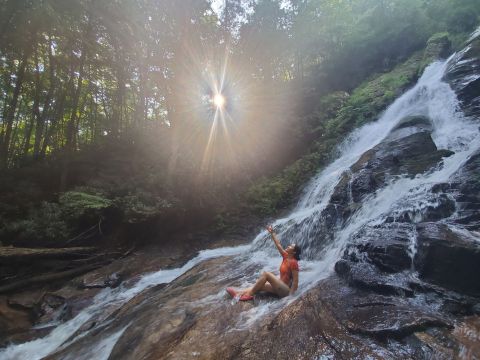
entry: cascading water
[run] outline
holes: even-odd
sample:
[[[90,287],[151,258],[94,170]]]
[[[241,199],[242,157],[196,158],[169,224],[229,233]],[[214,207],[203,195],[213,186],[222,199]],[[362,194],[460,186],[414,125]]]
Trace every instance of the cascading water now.
[[[447,181],[465,162],[473,152],[480,148],[478,125],[465,118],[459,110],[457,98],[450,86],[441,81],[448,62],[436,62],[428,67],[416,85],[393,103],[379,120],[354,131],[338,149],[339,157],[315,177],[307,187],[295,210],[287,217],[276,221],[274,225],[281,239],[301,245],[306,259],[301,262],[300,293],[331,273],[334,264],[340,257],[349,239],[365,225],[384,223],[388,217],[394,217],[408,211],[421,216],[423,208],[434,205],[436,200],[430,190],[434,184]],[[413,115],[424,115],[433,121],[432,138],[438,148],[451,150],[455,154],[443,160],[443,165],[425,174],[414,177],[397,176],[376,192],[364,198],[360,206],[346,222],[337,221],[328,211],[332,194],[343,175],[349,176],[350,168],[364,153],[378,144],[388,136],[393,128],[404,118]],[[99,293],[92,304],[71,320],[59,326],[44,338],[6,348],[0,352],[0,359],[38,359],[64,348],[88,334],[91,329],[77,335],[77,330],[93,318],[105,313],[111,313],[136,295],[148,288],[161,283],[168,283],[202,261],[213,257],[235,255],[237,260],[228,260],[232,263],[230,273],[222,275],[232,279],[242,273],[246,274],[242,280],[245,286],[259,274],[248,269],[254,265],[255,269],[264,268],[270,271],[279,267],[279,256],[264,230],[253,241],[250,245],[204,251],[181,268],[170,270],[163,270],[143,276],[137,283],[129,288],[122,286],[116,289],[106,289]],[[280,301],[261,303],[250,310],[243,312],[232,330],[248,327],[262,316],[277,311],[293,298],[287,298]],[[107,358],[116,342],[123,334],[126,326],[121,326],[106,338],[101,338],[82,354],[75,354],[75,359],[90,358],[93,350],[97,358]],[[413,257],[416,249],[415,234],[412,234],[410,249]],[[221,290],[210,299],[213,305],[224,295]]]
[[[357,130],[340,146],[341,156],[313,179],[294,212],[284,219],[280,219],[274,224],[279,234],[293,242],[301,245],[308,257],[328,261],[328,269],[338,258],[338,252],[332,253],[329,249],[335,248],[342,249],[344,244],[340,239],[346,240],[352,233],[353,229],[363,226],[366,222],[374,220],[383,221],[382,215],[414,209],[419,203],[416,199],[420,198],[427,199],[431,196],[429,190],[433,184],[446,181],[467,159],[479,146],[478,125],[466,119],[459,110],[456,96],[450,86],[441,80],[448,62],[438,62],[429,66],[414,88],[408,91],[394,102],[377,122],[365,126]],[[411,179],[407,177],[399,177],[373,196],[364,200],[361,208],[345,226],[325,230],[320,225],[325,223],[325,209],[336,186],[340,180],[343,173],[349,173],[352,165],[359,159],[361,155],[381,142],[403,118],[416,115],[427,116],[433,121],[433,140],[439,149],[446,149],[456,152],[453,156],[444,160],[443,167],[434,172]],[[265,248],[264,241],[267,233],[260,233],[254,241],[259,248]],[[335,232],[332,236],[335,240],[332,244],[325,244],[322,238],[330,233]],[[326,259],[332,255],[330,262]],[[425,201],[425,207],[429,201]]]
[[[223,248],[212,250],[201,251],[197,256],[180,268],[164,270],[144,275],[136,284],[129,288],[122,286],[115,289],[105,289],[98,294],[94,299],[93,304],[85,309],[72,319],[58,326],[46,337],[29,342],[17,345],[13,345],[5,349],[0,351],[0,359],[40,359],[49,354],[62,348],[86,335],[87,331],[70,339],[77,331],[80,327],[86,323],[92,318],[97,316],[109,314],[146,289],[158,284],[168,283],[187,271],[199,263],[208,259],[221,256],[229,256],[245,252],[248,246],[241,246],[233,248]],[[114,344],[105,344],[106,339],[94,347],[97,349],[110,352]],[[86,351],[83,355],[85,359],[91,359],[90,352]],[[102,358],[102,353],[97,351],[94,358]],[[116,339],[122,334],[117,333],[118,336],[114,335],[109,340]],[[108,354],[104,359],[108,358]]]

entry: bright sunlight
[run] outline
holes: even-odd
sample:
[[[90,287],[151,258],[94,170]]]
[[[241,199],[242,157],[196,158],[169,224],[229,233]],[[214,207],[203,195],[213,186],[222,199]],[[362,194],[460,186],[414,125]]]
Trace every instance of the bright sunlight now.
[[[213,101],[214,105],[218,108],[223,108],[226,102],[226,100],[224,96],[222,94],[218,93],[213,97]]]

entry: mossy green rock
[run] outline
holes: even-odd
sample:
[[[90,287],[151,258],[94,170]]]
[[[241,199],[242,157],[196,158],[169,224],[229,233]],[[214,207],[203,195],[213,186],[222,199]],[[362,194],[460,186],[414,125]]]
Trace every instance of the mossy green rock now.
[[[433,35],[427,42],[426,48],[424,52],[424,61],[430,61],[440,58],[446,58],[451,52],[451,48],[452,44],[449,33],[445,32],[441,32],[443,33],[438,33]]]

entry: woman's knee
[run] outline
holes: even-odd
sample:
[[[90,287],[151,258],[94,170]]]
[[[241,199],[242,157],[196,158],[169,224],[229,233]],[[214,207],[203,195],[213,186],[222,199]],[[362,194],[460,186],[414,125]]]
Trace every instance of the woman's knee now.
[[[263,272],[262,273],[262,277],[264,277],[268,280],[269,278],[270,280],[272,276],[274,276],[271,272],[267,272],[265,271]]]

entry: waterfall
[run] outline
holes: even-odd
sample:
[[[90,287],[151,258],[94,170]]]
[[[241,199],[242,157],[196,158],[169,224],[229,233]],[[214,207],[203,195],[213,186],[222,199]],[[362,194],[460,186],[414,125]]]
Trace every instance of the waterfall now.
[[[428,198],[427,194],[432,184],[445,181],[457,170],[478,147],[478,126],[464,117],[458,106],[458,101],[454,92],[442,79],[447,65],[446,61],[431,64],[426,70],[415,86],[400,97],[388,108],[378,121],[364,126],[354,132],[339,146],[340,156],[330,165],[312,179],[294,212],[287,217],[276,221],[274,225],[281,237],[288,238],[290,242],[300,244],[305,255],[311,259],[322,259],[330,265],[338,259],[338,252],[331,252],[332,248],[342,249],[344,241],[351,235],[351,231],[389,212],[401,211],[415,207],[414,196]],[[325,210],[336,186],[344,173],[348,174],[352,165],[359,159],[361,155],[378,144],[389,135],[390,131],[405,117],[415,115],[428,116],[433,122],[432,138],[439,149],[447,149],[456,152],[453,156],[445,160],[443,168],[434,173],[412,179],[400,178],[378,192],[375,197],[364,201],[358,214],[344,227],[325,229],[320,225],[325,223]],[[259,248],[266,248],[265,239],[269,234],[262,232],[254,241]],[[333,243],[322,243],[321,236],[332,235]]]
[[[480,137],[477,124],[465,117],[459,109],[455,92],[442,80],[448,61],[431,63],[415,86],[400,97],[388,108],[378,120],[353,131],[343,143],[338,146],[338,158],[320,172],[310,181],[297,205],[290,215],[275,222],[274,226],[283,242],[300,244],[306,259],[300,262],[301,270],[299,293],[305,291],[319,280],[331,274],[334,264],[341,256],[349,239],[365,225],[383,223],[387,217],[409,211],[419,215],[424,207],[434,204],[436,200],[429,190],[437,183],[446,182],[468,159],[471,154],[480,147]],[[346,222],[337,222],[328,212],[331,196],[344,174],[348,176],[351,166],[367,151],[382,142],[401,119],[413,115],[429,116],[433,123],[432,137],[438,149],[447,149],[456,153],[443,161],[443,165],[432,171],[415,177],[397,176],[385,186],[365,198],[360,206]],[[105,289],[96,296],[92,304],[72,319],[60,325],[44,338],[22,344],[12,345],[0,351],[0,359],[39,359],[63,348],[87,335],[90,330],[77,334],[78,330],[91,319],[105,313],[111,313],[144,290],[158,284],[170,282],[202,261],[215,257],[235,255],[243,261],[235,261],[230,274],[225,275],[233,278],[233,274],[246,273],[242,281],[246,286],[259,274],[248,273],[247,268],[252,265],[270,270],[278,269],[279,257],[266,231],[261,231],[249,245],[204,251],[180,268],[160,271],[144,275],[137,283],[130,287],[123,285],[116,289]],[[279,301],[262,304],[244,312],[233,330],[250,326],[263,315],[279,309],[294,298],[289,297]],[[91,346],[98,358],[107,358],[116,342],[125,330],[124,326]],[[86,351],[74,358],[89,358],[92,352]],[[411,247],[412,257],[416,248],[415,238],[412,234]],[[223,296],[223,290],[212,297],[213,303]]]

